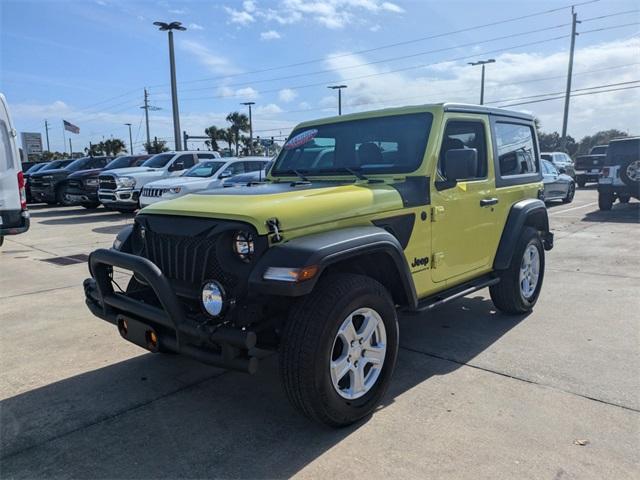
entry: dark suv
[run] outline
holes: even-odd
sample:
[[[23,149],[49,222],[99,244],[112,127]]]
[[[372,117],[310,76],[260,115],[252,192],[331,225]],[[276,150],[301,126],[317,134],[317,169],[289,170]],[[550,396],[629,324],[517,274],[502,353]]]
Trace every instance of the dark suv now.
[[[616,198],[622,203],[628,203],[631,197],[640,199],[640,137],[631,137],[612,140],[607,151],[606,158],[598,186],[599,200],[599,209],[604,210],[610,210]]]
[[[74,172],[88,169],[103,168],[113,157],[99,156],[101,157],[83,157],[72,161],[64,166],[60,166],[56,168],[47,168],[32,175],[30,179],[30,183],[31,195],[34,201],[45,202],[51,204],[65,204],[65,192],[67,177]]]
[[[96,168],[74,172],[68,176],[65,191],[65,200],[67,204],[74,205],[80,205],[89,209],[93,209],[100,206],[100,202],[98,198],[98,177],[101,172],[121,168],[138,166],[152,155],[132,155],[130,156],[120,156],[110,161],[107,165],[102,168]]]

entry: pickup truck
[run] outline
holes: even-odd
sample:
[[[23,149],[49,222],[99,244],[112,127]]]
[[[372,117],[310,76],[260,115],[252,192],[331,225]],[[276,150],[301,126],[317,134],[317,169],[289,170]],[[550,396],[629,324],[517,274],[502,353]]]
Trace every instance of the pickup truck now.
[[[599,145],[591,148],[591,149],[588,155],[581,155],[576,158],[575,165],[575,176],[576,182],[580,188],[584,188],[587,182],[593,182],[597,183],[600,176],[600,174],[605,163],[608,145]]]
[[[115,169],[98,176],[98,199],[106,208],[123,212],[131,212],[140,208],[140,196],[142,189],[146,184],[159,179],[178,176],[201,160],[206,159],[220,158],[219,152],[185,151],[158,153],[144,162],[141,166]]]

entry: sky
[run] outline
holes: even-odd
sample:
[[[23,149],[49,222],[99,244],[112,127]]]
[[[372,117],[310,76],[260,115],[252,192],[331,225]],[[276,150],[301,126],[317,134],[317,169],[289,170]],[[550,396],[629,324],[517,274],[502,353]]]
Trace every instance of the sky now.
[[[17,131],[44,132],[44,121],[48,119],[51,150],[64,150],[62,118],[80,127],[80,135],[71,135],[75,150],[114,136],[128,142],[127,123],[131,123],[135,152],[142,151],[145,134],[142,105],[144,88],[148,88],[150,104],[161,109],[150,113],[150,134],[173,143],[167,34],[153,25],[153,21],[180,21],[188,30],[174,33],[181,129],[192,135],[202,135],[209,125],[226,127],[225,116],[235,110],[248,113],[242,102],[253,101],[254,136],[284,138],[298,122],[337,114],[337,95],[328,86],[343,83],[343,113],[406,105],[447,102],[479,103],[480,69],[467,62],[492,58],[497,61],[486,68],[485,104],[531,112],[539,118],[544,132],[561,130],[571,28],[571,1],[423,0],[196,0],[192,1],[56,0],[0,0],[0,90],[7,98]],[[640,5],[637,0],[574,1],[579,21],[575,52],[573,86],[568,133],[577,139],[604,129],[615,128],[640,135],[640,88],[640,64]],[[203,148],[202,142],[192,141],[189,148]]]

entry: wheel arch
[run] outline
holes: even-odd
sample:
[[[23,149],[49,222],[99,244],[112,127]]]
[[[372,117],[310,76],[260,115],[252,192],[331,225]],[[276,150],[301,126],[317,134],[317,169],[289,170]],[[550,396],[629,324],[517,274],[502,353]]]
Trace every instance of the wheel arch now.
[[[517,202],[513,205],[508,215],[498,248],[494,262],[494,270],[504,270],[508,268],[510,264],[522,229],[528,226],[535,228],[542,234],[542,239],[545,250],[550,250],[553,246],[553,234],[550,232],[548,214],[544,202],[538,199],[528,199]]]
[[[386,287],[397,304],[413,307],[417,304],[417,297],[410,270],[399,242],[392,234],[382,228],[373,226],[364,226],[341,229],[297,238],[285,243],[271,247],[258,261],[249,278],[249,286],[251,291],[257,294],[298,297],[311,293],[319,279],[334,272],[363,274],[372,277]],[[300,282],[284,282],[264,279],[263,275],[269,267],[305,268],[309,266],[318,266],[318,272],[313,278]]]

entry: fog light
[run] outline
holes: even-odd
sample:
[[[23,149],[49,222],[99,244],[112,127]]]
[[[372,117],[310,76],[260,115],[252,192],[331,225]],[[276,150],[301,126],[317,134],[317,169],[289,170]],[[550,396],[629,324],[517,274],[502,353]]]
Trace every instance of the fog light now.
[[[216,317],[222,314],[225,305],[224,290],[222,286],[217,281],[208,281],[202,286],[201,303],[203,308],[207,314],[213,317]]]

